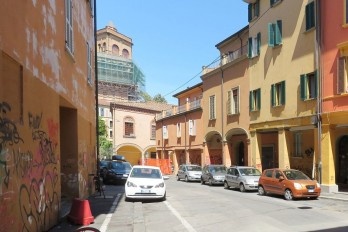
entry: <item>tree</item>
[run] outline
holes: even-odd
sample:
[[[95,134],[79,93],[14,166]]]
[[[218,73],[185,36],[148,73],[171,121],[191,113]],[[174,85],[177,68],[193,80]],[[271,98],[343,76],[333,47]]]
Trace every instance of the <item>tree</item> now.
[[[145,92],[141,92],[140,95],[143,99],[145,102],[152,101],[152,97],[147,93]]]
[[[153,97],[153,101],[161,103],[167,103],[166,99],[161,94],[157,94]]]
[[[102,120],[99,116],[98,121],[99,126],[98,128],[99,146],[99,154],[100,158],[105,157],[110,159],[113,153],[113,146],[112,142],[108,140],[107,128],[104,120]]]

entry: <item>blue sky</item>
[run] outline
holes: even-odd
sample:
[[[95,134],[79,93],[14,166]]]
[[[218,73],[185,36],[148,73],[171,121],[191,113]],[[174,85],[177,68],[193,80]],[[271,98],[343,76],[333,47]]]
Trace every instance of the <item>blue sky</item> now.
[[[241,0],[221,0],[217,1],[197,0],[97,0],[97,29],[102,29],[111,22],[120,33],[132,38],[133,44],[133,61],[139,66],[146,77],[146,92],[153,96],[160,93],[170,104],[177,104],[177,99],[171,96],[200,82],[202,66],[207,65],[218,58],[219,52],[215,46],[217,44],[247,25],[247,3]]]

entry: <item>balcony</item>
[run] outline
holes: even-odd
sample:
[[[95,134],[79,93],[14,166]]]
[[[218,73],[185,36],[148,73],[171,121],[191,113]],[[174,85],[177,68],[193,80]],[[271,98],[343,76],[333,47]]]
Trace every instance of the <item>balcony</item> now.
[[[185,104],[178,106],[174,106],[172,109],[163,111],[161,113],[157,114],[156,115],[156,120],[160,120],[174,115],[178,115],[183,113],[188,112],[201,108],[201,99],[197,99],[199,100],[190,101]]]

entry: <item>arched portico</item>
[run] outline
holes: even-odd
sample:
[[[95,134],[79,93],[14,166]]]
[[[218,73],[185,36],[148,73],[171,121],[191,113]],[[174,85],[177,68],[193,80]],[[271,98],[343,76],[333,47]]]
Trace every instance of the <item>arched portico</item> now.
[[[218,131],[212,131],[207,133],[204,139],[205,147],[204,152],[204,156],[205,164],[223,164],[223,139],[221,135]]]
[[[250,155],[250,150],[249,141],[250,141],[248,132],[245,129],[241,128],[233,128],[226,133],[226,141],[228,149],[227,149],[229,154],[226,156],[230,156],[231,165],[249,166],[252,165]]]

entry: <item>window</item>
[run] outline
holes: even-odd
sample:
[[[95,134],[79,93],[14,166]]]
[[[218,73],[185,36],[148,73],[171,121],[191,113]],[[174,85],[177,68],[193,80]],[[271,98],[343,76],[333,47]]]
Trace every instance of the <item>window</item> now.
[[[191,136],[195,136],[196,134],[196,121],[194,120],[189,120],[189,135]]]
[[[256,37],[252,38],[251,36],[248,40],[248,57],[251,58],[255,57],[256,56],[260,55],[261,39],[261,33],[258,33]]]
[[[151,126],[151,132],[150,139],[152,140],[156,139],[156,125],[154,121],[152,121]]]
[[[168,133],[167,126],[164,126],[162,127],[163,139],[168,139]]]
[[[272,7],[277,4],[281,2],[283,0],[270,0],[270,6]]]
[[[239,87],[237,87],[228,92],[228,114],[232,115],[237,114],[240,112],[239,107]]]
[[[338,63],[337,82],[337,94],[348,93],[348,84],[347,65],[347,57],[339,57],[338,59]]]
[[[283,44],[282,43],[282,21],[278,19],[276,23],[269,23],[268,26],[268,46],[272,47]]]
[[[306,30],[308,30],[314,27],[315,27],[315,12],[314,1],[306,5],[305,11],[306,15]]]
[[[123,57],[128,59],[129,58],[129,54],[128,50],[124,49],[122,51],[122,55]]]
[[[112,44],[112,54],[119,55],[119,47],[118,46],[114,44],[113,46]]]
[[[209,119],[212,120],[212,119],[216,119],[215,106],[215,95],[213,95],[209,97]]]
[[[266,170],[265,175],[266,176],[271,178],[273,173],[273,170]]]
[[[109,127],[112,128],[113,128],[113,121],[109,121]]]
[[[70,54],[72,55],[74,54],[73,37],[73,26],[72,7],[72,0],[65,0],[65,41],[66,47]]]
[[[255,89],[257,90],[250,91],[249,101],[249,105],[250,111],[256,111],[260,110],[261,106],[261,93],[260,89]]]
[[[181,124],[179,123],[177,123],[177,138],[180,138],[181,136]]]
[[[105,117],[104,116],[104,108],[102,107],[100,108],[99,109],[99,116]]]
[[[272,107],[278,106],[285,105],[285,81],[283,81],[272,85],[271,88],[271,103]]]
[[[301,95],[301,100],[306,100],[315,99],[317,96],[317,72],[313,72],[313,73],[301,75],[300,83]]]
[[[255,0],[257,1],[254,3],[250,3],[248,6],[248,20],[249,22],[258,17],[259,15],[259,11],[260,7],[259,0]]]
[[[87,81],[91,86],[92,82],[92,51],[88,42],[87,43]]]
[[[302,146],[302,133],[295,133],[294,136],[294,146],[295,150],[293,156],[296,157],[302,157],[302,152],[301,154]]]
[[[129,117],[126,117],[124,121],[124,135],[127,137],[133,137],[135,136],[134,131],[134,122],[133,118]]]
[[[109,138],[113,138],[113,131],[109,131]]]

